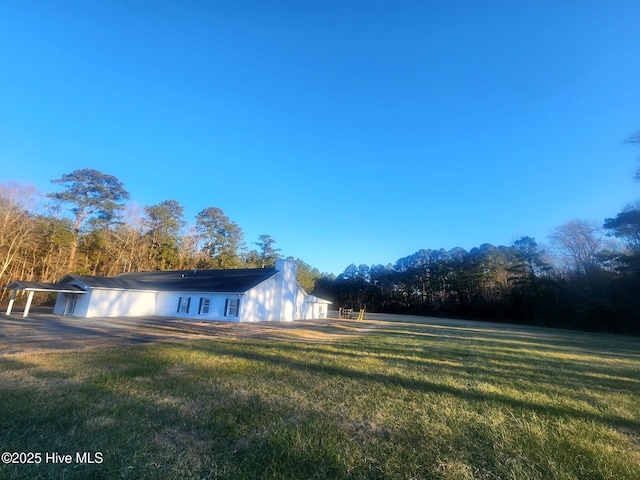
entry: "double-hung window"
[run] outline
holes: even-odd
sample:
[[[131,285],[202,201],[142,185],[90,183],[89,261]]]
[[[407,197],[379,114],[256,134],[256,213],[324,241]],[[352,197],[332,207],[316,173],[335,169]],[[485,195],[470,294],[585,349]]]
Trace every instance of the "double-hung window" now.
[[[225,304],[225,316],[231,316],[238,317],[239,315],[240,299],[226,299]]]
[[[211,299],[208,297],[202,297],[200,299],[198,313],[201,315],[208,315],[210,311],[210,307]]]
[[[189,313],[190,303],[191,298],[189,297],[179,297],[179,300],[177,313]]]

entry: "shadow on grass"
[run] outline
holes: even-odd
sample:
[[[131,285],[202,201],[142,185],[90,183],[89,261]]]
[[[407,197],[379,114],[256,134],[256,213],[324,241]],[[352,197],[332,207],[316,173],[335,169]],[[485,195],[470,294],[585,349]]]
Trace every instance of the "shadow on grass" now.
[[[485,348],[475,348],[471,355],[462,344],[454,348],[451,343],[440,345],[436,343],[425,346],[408,345],[400,346],[374,345],[375,338],[368,342],[346,343],[327,345],[298,344],[282,342],[275,345],[250,342],[244,344],[240,351],[247,347],[249,351],[258,350],[270,359],[278,356],[282,361],[282,353],[287,352],[298,357],[307,355],[329,363],[350,358],[354,361],[373,359],[389,364],[394,364],[401,370],[428,375],[434,373],[456,376],[463,373],[475,381],[480,380],[512,385],[527,382],[538,388],[548,384],[567,391],[573,389],[576,394],[587,388],[594,391],[605,390],[611,392],[636,394],[640,393],[640,379],[635,366],[631,364],[625,366],[600,364],[594,367],[593,362],[583,362],[578,359],[555,358],[537,353],[529,357],[525,366],[522,354],[501,344],[491,345],[485,342]],[[583,351],[582,355],[595,355]]]
[[[473,329],[449,329],[402,325],[391,334],[379,328],[344,341],[328,343],[217,338],[179,343],[37,357],[40,362],[0,357],[0,369],[17,375],[24,369],[26,381],[0,390],[0,444],[8,451],[102,451],[106,457],[102,465],[0,466],[0,478],[444,478],[437,473],[438,462],[455,448],[465,449],[471,466],[486,466],[485,477],[500,477],[500,456],[492,447],[478,453],[476,446],[487,442],[482,425],[464,432],[471,437],[433,451],[422,444],[424,431],[404,428],[414,417],[394,418],[382,425],[343,426],[341,413],[315,404],[313,398],[300,402],[302,396],[311,397],[332,382],[380,399],[403,391],[452,397],[479,413],[495,404],[511,409],[516,415],[528,412],[548,418],[575,419],[629,430],[640,435],[640,421],[607,412],[588,411],[562,403],[562,398],[579,399],[581,386],[594,389],[604,384],[593,375],[605,376],[607,389],[640,393],[632,373],[638,364],[608,353],[614,353],[583,338],[568,345],[524,340],[517,332],[505,333],[493,341]],[[476,389],[477,382],[512,385],[525,396],[530,390],[548,391],[560,401],[554,405]],[[551,478],[541,465],[531,466],[532,478]],[[460,380],[458,386],[438,381],[443,375]],[[578,478],[576,470],[567,470],[567,477]],[[446,332],[446,337],[431,336],[432,331]],[[350,401],[347,395],[337,403]]]
[[[293,412],[291,404],[272,399],[266,400],[248,390],[240,392],[226,385],[204,381],[192,367],[182,374],[174,372],[175,362],[150,349],[130,349],[125,362],[116,352],[85,356],[84,368],[97,372],[76,383],[59,384],[51,377],[42,375],[29,363],[3,360],[1,365],[19,370],[29,368],[31,377],[43,382],[0,390],[0,404],[6,407],[0,411],[0,444],[4,451],[29,452],[58,452],[64,455],[76,452],[102,452],[104,463],[90,465],[42,463],[38,465],[0,465],[0,479],[73,478],[247,478],[347,478],[346,468],[338,450],[327,444],[333,442],[344,443],[349,440],[333,427],[332,421],[319,412],[298,407]],[[104,365],[111,360],[119,364]]]
[[[217,343],[213,345],[193,348],[209,353],[213,353],[256,362],[266,363],[307,373],[344,378],[352,381],[388,387],[396,387],[424,393],[430,393],[452,395],[467,401],[492,403],[496,402],[518,410],[527,410],[538,414],[560,417],[568,417],[632,429],[640,435],[640,421],[617,416],[589,412],[568,406],[550,405],[523,400],[492,392],[480,392],[472,388],[472,383],[467,389],[430,381],[425,378],[409,378],[403,375],[369,372],[325,362],[321,363],[304,361],[300,359],[283,356],[278,353],[287,350],[310,355],[327,353],[322,348],[307,346],[301,350],[298,346],[279,344],[271,349],[272,353],[268,353],[271,348],[258,341],[236,341],[232,343]],[[527,379],[544,388],[540,381],[545,375],[538,375],[533,371],[525,370],[522,375],[500,371],[496,372],[485,367],[475,366],[438,366],[437,369],[453,375],[465,374],[471,380],[478,375],[482,375],[482,379],[489,381],[498,374],[511,377],[500,381]],[[564,376],[558,385],[549,376],[546,383],[563,390],[566,395],[570,390],[564,383]],[[563,366],[562,362],[547,367],[550,374]],[[577,378],[576,383],[581,384],[581,380]],[[407,360],[397,360],[402,364]],[[533,372],[534,378],[528,378]],[[551,392],[555,396],[559,392]],[[628,386],[629,382],[622,382]],[[346,352],[347,356],[353,354]]]
[[[17,358],[11,357],[0,357],[0,371],[22,370],[33,365],[32,364],[23,360]]]

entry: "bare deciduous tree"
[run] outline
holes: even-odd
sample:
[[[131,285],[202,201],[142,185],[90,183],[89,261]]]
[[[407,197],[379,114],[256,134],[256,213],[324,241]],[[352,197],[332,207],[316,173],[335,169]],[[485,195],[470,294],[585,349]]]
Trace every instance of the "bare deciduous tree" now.
[[[574,219],[554,229],[549,238],[551,244],[559,254],[562,262],[572,270],[578,273],[586,274],[598,269],[598,264],[596,254],[603,248],[603,233],[602,228],[595,223],[587,220]]]
[[[627,139],[627,143],[633,144],[639,146],[640,146],[640,131],[635,133],[632,136]],[[635,172],[634,178],[635,180],[640,182],[640,167],[638,167]]]
[[[30,213],[38,202],[38,194],[35,187],[30,185],[22,185],[15,182],[11,182],[0,185],[0,278],[2,278],[25,245],[33,240],[32,235],[34,227],[33,219]]]

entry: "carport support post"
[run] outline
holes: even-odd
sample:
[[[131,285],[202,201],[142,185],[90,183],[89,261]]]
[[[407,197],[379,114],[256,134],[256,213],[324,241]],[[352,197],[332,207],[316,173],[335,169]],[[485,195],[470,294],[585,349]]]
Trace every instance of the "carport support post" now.
[[[6,315],[10,315],[12,310],[17,291],[16,290],[12,290],[11,296],[9,301],[6,313]]]
[[[33,298],[35,292],[32,290],[33,291],[29,291],[29,292],[26,304],[24,309],[23,316],[23,317],[27,317],[29,312],[29,311]]]

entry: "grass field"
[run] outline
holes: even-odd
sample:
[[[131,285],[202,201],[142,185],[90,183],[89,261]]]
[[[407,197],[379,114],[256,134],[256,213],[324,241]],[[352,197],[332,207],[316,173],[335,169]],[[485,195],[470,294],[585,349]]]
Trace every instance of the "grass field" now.
[[[40,464],[0,464],[0,478],[100,478],[357,479],[640,479],[640,339],[516,326],[405,317],[378,317],[361,322],[334,320],[247,335],[251,326],[241,325],[206,339],[61,353],[20,354],[0,357],[0,451],[41,453]],[[77,463],[76,453],[87,452],[102,463]],[[73,456],[71,464],[55,463],[54,453]]]

